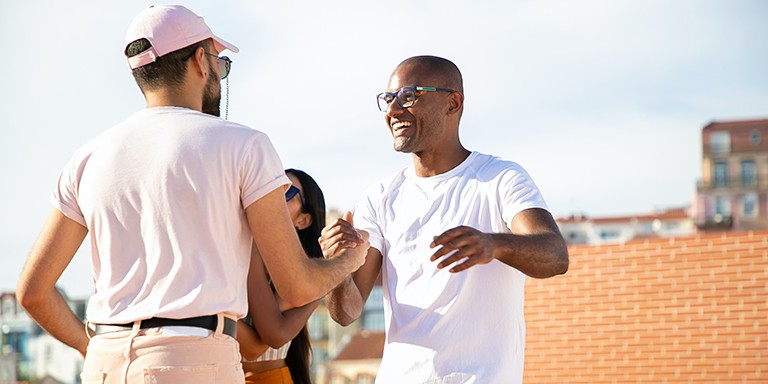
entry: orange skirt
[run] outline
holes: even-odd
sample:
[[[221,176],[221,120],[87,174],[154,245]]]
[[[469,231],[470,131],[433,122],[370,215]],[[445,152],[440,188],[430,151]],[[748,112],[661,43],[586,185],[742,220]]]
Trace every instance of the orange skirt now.
[[[283,367],[257,373],[245,372],[245,384],[293,384],[293,382],[288,367]]]

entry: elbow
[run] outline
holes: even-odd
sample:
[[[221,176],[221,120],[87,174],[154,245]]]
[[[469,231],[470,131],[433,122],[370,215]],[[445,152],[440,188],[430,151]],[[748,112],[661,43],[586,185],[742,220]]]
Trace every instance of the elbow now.
[[[567,248],[564,248],[560,251],[553,252],[548,263],[544,264],[538,271],[529,275],[532,277],[541,279],[553,277],[559,275],[564,275],[569,270],[569,258]]]
[[[265,332],[265,335],[262,336],[262,340],[265,344],[274,349],[278,349],[294,338],[295,336],[282,331],[278,331],[276,332]]]
[[[337,308],[333,308],[329,306],[329,313],[332,319],[338,324],[344,327],[348,326],[355,322],[360,316],[362,311],[356,311],[352,312],[346,311],[342,309]]]
[[[294,281],[292,284],[284,285],[279,285],[275,282],[275,287],[282,300],[292,308],[296,308],[301,307],[317,299],[317,297],[312,296],[310,290],[299,286]]]
[[[16,299],[20,306],[28,312],[33,309],[40,305],[44,300],[45,296],[40,289],[36,289],[31,285],[20,282],[16,289]]]
[[[563,275],[568,272],[569,266],[569,257],[567,251],[565,251],[564,255],[560,258],[555,273],[555,275]]]
[[[344,327],[346,327],[353,323],[356,319],[350,316],[341,316],[337,314],[331,314],[331,318],[338,324]]]
[[[289,290],[288,295],[281,297],[293,308],[298,308],[306,305],[315,300],[316,298],[311,296],[307,294],[301,290]]]
[[[558,275],[563,275],[568,272],[569,266],[569,257],[568,253],[567,248],[563,248],[561,251],[557,252],[555,257],[555,261],[552,268],[550,277]]]

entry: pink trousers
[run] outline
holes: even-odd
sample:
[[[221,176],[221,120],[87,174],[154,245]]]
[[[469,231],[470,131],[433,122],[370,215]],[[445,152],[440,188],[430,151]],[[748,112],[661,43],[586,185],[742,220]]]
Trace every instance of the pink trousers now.
[[[192,384],[213,383],[244,383],[244,377],[238,345],[235,339],[222,333],[223,320],[220,316],[216,332],[206,331],[208,336],[187,336],[180,332],[162,327],[158,328],[140,329],[140,322],[135,322],[132,330],[108,333],[92,337],[89,343],[81,377],[83,384],[118,384],[150,383],[155,384],[178,383]]]

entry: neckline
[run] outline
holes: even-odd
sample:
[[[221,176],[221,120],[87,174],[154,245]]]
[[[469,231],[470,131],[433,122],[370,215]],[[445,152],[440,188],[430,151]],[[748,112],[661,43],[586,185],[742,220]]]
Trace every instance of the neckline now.
[[[409,176],[418,184],[424,184],[428,185],[435,184],[450,178],[463,171],[477,156],[479,152],[471,151],[469,155],[459,164],[453,168],[441,174],[424,177],[416,175],[415,170],[413,165],[409,166],[407,171]]]

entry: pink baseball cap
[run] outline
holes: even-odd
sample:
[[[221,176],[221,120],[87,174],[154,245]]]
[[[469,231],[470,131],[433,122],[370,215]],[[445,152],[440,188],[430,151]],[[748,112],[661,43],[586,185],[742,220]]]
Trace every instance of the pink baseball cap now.
[[[183,6],[179,5],[164,5],[156,6],[152,5],[137,15],[132,22],[128,29],[125,40],[125,46],[139,39],[146,38],[152,44],[150,48],[139,54],[128,58],[129,67],[133,69],[155,62],[157,58],[211,37],[218,52],[228,49],[234,52],[239,52],[238,48],[232,44],[214,35],[202,18]]]

